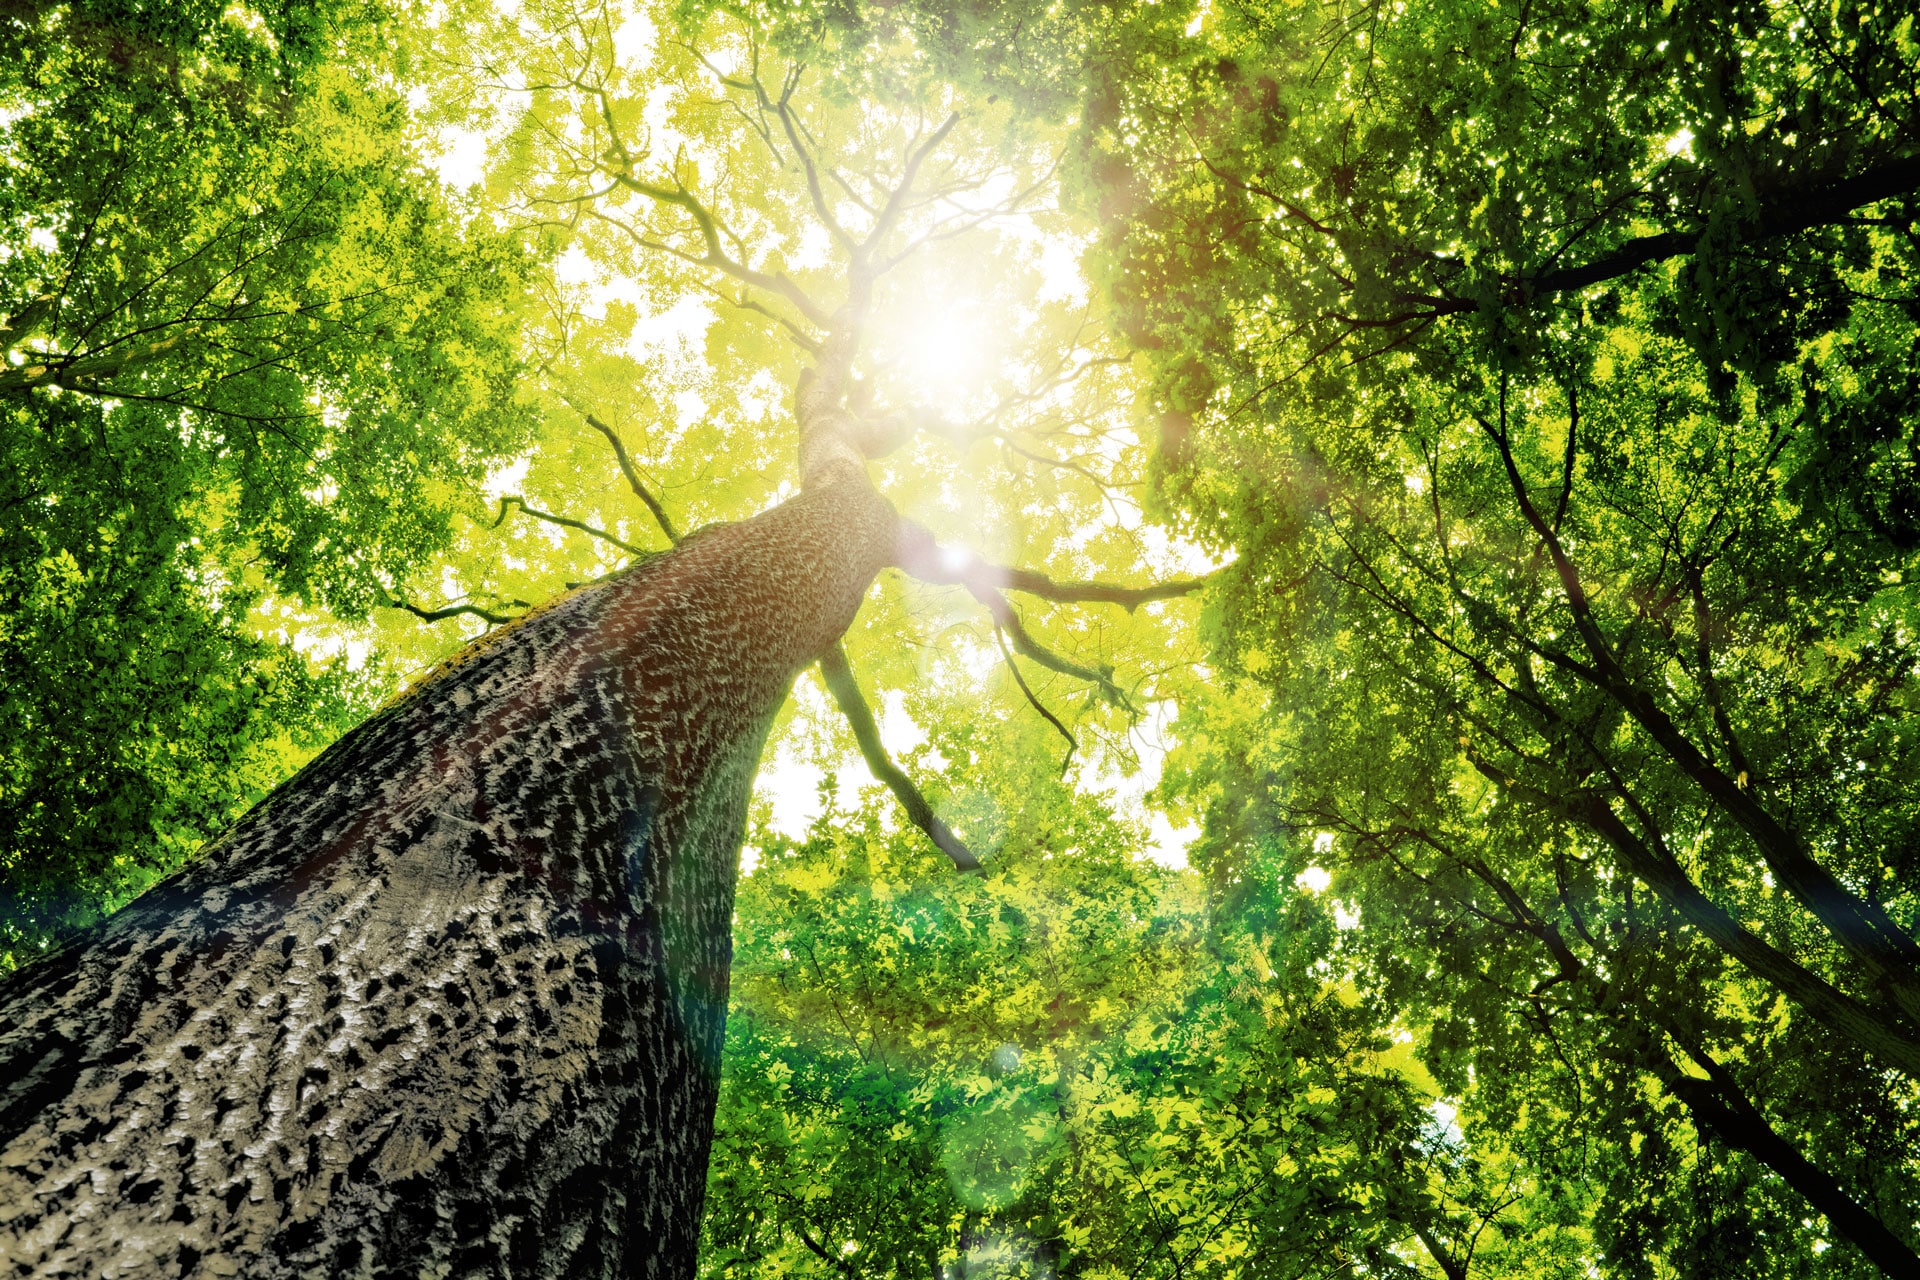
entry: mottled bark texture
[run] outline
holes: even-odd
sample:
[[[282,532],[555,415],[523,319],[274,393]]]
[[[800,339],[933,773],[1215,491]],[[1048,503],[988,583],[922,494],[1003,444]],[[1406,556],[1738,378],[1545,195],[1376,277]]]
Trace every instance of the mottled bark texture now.
[[[895,543],[895,514],[845,456],[811,469],[804,495],[755,519],[705,532],[614,580],[577,592],[473,649],[407,698],[352,732],[246,817],[203,858],[65,950],[17,974],[0,989],[0,1276],[689,1276],[693,1269],[725,1014],[736,859],[750,785],[769,723],[797,671],[839,637]]]

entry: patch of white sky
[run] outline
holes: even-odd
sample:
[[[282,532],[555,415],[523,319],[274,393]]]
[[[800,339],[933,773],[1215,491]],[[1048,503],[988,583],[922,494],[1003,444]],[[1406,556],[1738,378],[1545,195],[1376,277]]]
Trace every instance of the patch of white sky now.
[[[658,41],[658,28],[650,17],[644,14],[637,13],[627,16],[616,29],[612,38],[617,63],[624,67],[636,67],[650,61]]]
[[[1332,874],[1317,862],[1308,866],[1295,876],[1294,884],[1300,891],[1317,896],[1326,893],[1332,882]],[[1353,929],[1360,921],[1358,905],[1339,899],[1331,899],[1328,904],[1331,909],[1336,927],[1343,931]],[[1322,831],[1315,834],[1311,848],[1318,859],[1325,859],[1334,851],[1335,839],[1334,833]]]
[[[1186,867],[1186,850],[1200,832],[1192,823],[1175,826],[1164,812],[1149,803],[1150,794],[1160,781],[1166,756],[1175,744],[1171,726],[1179,711],[1176,703],[1164,700],[1148,704],[1140,723],[1129,732],[1137,763],[1131,770],[1109,752],[1096,755],[1097,771],[1091,785],[1112,795],[1116,810],[1124,817],[1144,824],[1149,834],[1145,853],[1153,860],[1169,867]]]
[[[492,139],[486,130],[447,126],[436,132],[437,149],[430,159],[430,163],[445,185],[459,191],[466,191],[484,180],[487,158]]]
[[[532,462],[531,455],[523,456],[496,468],[488,474],[483,483],[483,491],[490,503],[497,503],[501,498],[521,493]]]
[[[829,769],[804,749],[801,733],[782,734],[765,755],[756,783],[756,794],[770,805],[773,829],[792,838],[801,838],[822,812],[821,785]],[[905,710],[905,693],[897,690],[886,692],[874,710],[883,745],[897,761],[925,744],[928,736]],[[806,718],[817,724],[827,722],[839,714],[817,682],[807,677],[795,683],[796,720]],[[857,753],[850,753],[844,758],[831,763],[844,801],[860,791],[880,784]],[[885,822],[897,821],[890,796],[880,802],[887,807]],[[926,763],[938,769],[945,762],[931,756]]]
[[[359,671],[372,653],[373,637],[364,627],[344,625],[292,598],[269,596],[256,604],[249,617],[249,624],[254,634],[265,640],[290,645],[311,663],[328,664],[343,660],[349,669]]]

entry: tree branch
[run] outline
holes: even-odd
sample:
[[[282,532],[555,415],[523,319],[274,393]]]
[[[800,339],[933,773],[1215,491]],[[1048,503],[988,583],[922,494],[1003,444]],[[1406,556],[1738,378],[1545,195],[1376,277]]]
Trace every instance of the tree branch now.
[[[1831,185],[1808,191],[1788,191],[1760,201],[1750,232],[1743,238],[1749,243],[1799,233],[1842,221],[1852,210],[1920,190],[1920,157],[1910,157],[1882,165]],[[1509,277],[1503,298],[1511,305],[1525,306],[1552,295],[1576,291],[1623,276],[1659,261],[1698,253],[1706,235],[1702,229],[1668,231],[1631,239],[1591,262],[1525,276]],[[1403,301],[1423,303],[1432,310],[1394,318],[1394,323],[1415,315],[1449,315],[1472,311],[1480,304],[1468,298],[1408,297]]]
[[[978,858],[937,815],[912,780],[891,760],[882,744],[874,717],[852,673],[842,645],[837,642],[819,658],[820,670],[829,690],[848,721],[870,771],[891,790],[911,820],[962,871],[978,870],[980,865]]]
[[[1112,678],[1111,668],[1097,669],[1078,664],[1053,652],[1033,638],[999,588],[1001,571],[968,554],[952,554],[938,546],[927,529],[911,521],[902,520],[896,555],[897,566],[921,580],[965,587],[991,614],[997,626],[1004,630],[1018,652],[1047,669],[1095,685],[1107,701],[1130,712],[1134,710],[1131,700]],[[1035,573],[1037,581],[1028,585],[1052,589],[1051,581]]]
[[[744,283],[787,299],[806,320],[824,329],[830,326],[831,318],[799,285],[784,273],[767,273],[751,268],[729,255],[721,245],[719,220],[706,206],[682,186],[665,187],[633,177],[629,172],[610,175],[621,187],[657,202],[683,209],[693,221],[707,252],[702,256],[647,239],[638,229],[597,210],[588,211],[595,217],[624,231],[642,247],[669,252],[692,264],[713,268]]]
[[[475,616],[494,626],[503,625],[513,621],[520,615],[514,614],[500,614],[472,605],[465,604],[448,606],[431,610],[423,608],[396,596],[389,596],[382,602],[387,607],[411,613],[423,621],[432,622],[462,615]]]
[[[1610,1010],[1635,1047],[1642,1064],[1654,1073],[1668,1093],[1683,1103],[1704,1135],[1711,1133],[1733,1148],[1744,1151],[1777,1174],[1827,1218],[1837,1233],[1855,1244],[1891,1276],[1913,1274],[1917,1260],[1912,1251],[1826,1171],[1808,1160],[1790,1143],[1778,1135],[1729,1070],[1677,1029],[1669,1018],[1641,992],[1621,991],[1573,954],[1553,924],[1538,915],[1511,883],[1477,858],[1465,858],[1417,826],[1396,829],[1431,846],[1490,886],[1518,917],[1517,927],[1546,944],[1560,970],[1559,980],[1571,980],[1586,988],[1600,1010]],[[1626,1014],[1629,1006],[1675,1041],[1710,1076],[1705,1080],[1682,1073],[1666,1051]],[[1470,1257],[1451,1266],[1439,1251],[1433,1254],[1449,1277],[1467,1274]],[[1434,1242],[1422,1237],[1432,1252]]]
[[[1642,842],[1601,797],[1585,791],[1573,798],[1561,797],[1525,785],[1471,751],[1467,758],[1476,770],[1520,800],[1588,828],[1614,848],[1628,871],[1658,893],[1679,915],[1752,972],[1773,985],[1809,1015],[1906,1073],[1920,1077],[1920,1031],[1842,992],[1744,927],[1726,910],[1700,890],[1654,832],[1649,834],[1657,843]]]
[[[1721,811],[1746,832],[1779,882],[1822,923],[1843,949],[1864,963],[1906,1018],[1920,1020],[1920,946],[1878,905],[1851,892],[1809,853],[1798,833],[1775,818],[1732,777],[1712,763],[1648,692],[1628,675],[1599,626],[1580,575],[1558,534],[1534,504],[1512,452],[1506,424],[1506,382],[1503,376],[1499,425],[1474,415],[1497,450],[1521,516],[1545,548],[1560,581],[1574,627],[1593,660],[1594,685],[1614,700]]]
[[[1131,612],[1143,603],[1186,596],[1206,587],[1208,578],[1178,579],[1135,588],[1095,580],[1059,581],[1036,571],[989,564],[968,552],[941,547],[925,527],[903,519],[899,567],[921,581],[945,585],[981,586],[1017,591],[1060,603],[1101,603],[1117,605]]]
[[[755,93],[764,107],[770,106],[777,116],[790,145],[802,166],[812,204],[818,218],[838,244],[850,251],[856,249],[856,243],[834,214],[826,198],[820,181],[819,172],[810,150],[802,141],[790,103],[803,72],[802,67],[796,66],[790,71],[778,101],[771,101],[756,73],[752,82]]]
[[[1467,1280],[1467,1268],[1440,1240],[1425,1223],[1416,1221],[1413,1225],[1415,1233],[1432,1258],[1441,1268],[1448,1280]]]
[[[1836,222],[1853,209],[1914,192],[1920,185],[1920,157],[1910,157],[1882,165],[1820,189],[1783,192],[1760,202],[1751,239],[1758,240],[1793,234]],[[1593,262],[1543,273],[1516,282],[1519,300],[1525,302],[1548,294],[1573,291],[1620,276],[1654,262],[1696,252],[1703,236],[1699,231],[1672,231],[1631,240]]]
[[[890,193],[867,236],[856,248],[856,261],[862,264],[890,233],[904,210],[905,200],[923,163],[944,141],[960,119],[959,112],[953,112],[926,138],[910,149],[903,168],[901,180]]]
[[[817,355],[820,348],[820,342],[790,319],[780,314],[772,308],[743,294],[736,296],[715,285],[710,284],[706,287],[715,297],[737,309],[754,312],[774,321],[785,329],[790,340],[806,352]]]
[[[603,530],[580,521],[531,507],[522,496],[515,495],[501,497],[499,512],[491,527],[497,529],[504,521],[510,506],[517,506],[526,514],[536,519],[559,526],[576,529],[616,546],[635,556],[647,556],[659,553],[635,546]]]
[[[1071,732],[1037,696],[1028,684],[1019,669],[1012,653],[1007,647],[1004,631],[997,626],[995,630],[996,641],[1002,653],[1005,663],[1013,678],[1031,706],[1055,728],[1069,744],[1060,764],[1060,773],[1064,775],[1078,749],[1077,739]]]
[[[595,415],[572,405],[590,427],[604,436],[613,448],[622,473],[630,488],[648,509],[670,543],[678,544],[679,536],[672,521],[663,506],[642,482],[618,433]]]
[[[1837,1234],[1851,1242],[1889,1277],[1920,1275],[1920,1256],[1899,1239],[1880,1219],[1864,1207],[1825,1170],[1809,1161],[1795,1146],[1781,1137],[1746,1096],[1732,1086],[1732,1078],[1717,1062],[1712,1064],[1712,1080],[1704,1080],[1675,1071],[1665,1087],[1682,1101],[1702,1129],[1714,1134],[1729,1146],[1745,1152],[1775,1172],[1827,1219]]]

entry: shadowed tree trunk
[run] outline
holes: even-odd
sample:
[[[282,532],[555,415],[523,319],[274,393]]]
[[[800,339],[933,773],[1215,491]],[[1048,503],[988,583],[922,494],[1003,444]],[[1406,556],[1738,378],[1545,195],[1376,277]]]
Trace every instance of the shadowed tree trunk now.
[[[748,522],[708,530],[613,580],[580,591],[475,645],[408,697],[348,735],[249,814],[200,860],[61,952],[13,976],[0,991],[0,1275],[689,1276],[693,1270],[725,1018],[737,847],[764,735],[796,672],[835,642],[896,545],[896,516],[858,469],[858,447],[803,430],[811,415],[839,427],[837,387],[802,386],[804,494]]]

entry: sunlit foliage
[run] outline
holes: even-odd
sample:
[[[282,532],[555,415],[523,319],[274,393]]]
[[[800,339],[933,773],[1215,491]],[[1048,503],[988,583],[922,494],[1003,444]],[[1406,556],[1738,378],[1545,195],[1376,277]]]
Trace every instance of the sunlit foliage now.
[[[1132,586],[1220,568],[1203,595],[1122,606],[1020,598],[1037,663],[967,591],[884,575],[845,643],[892,752],[987,866],[961,878],[862,772],[847,725],[813,674],[802,677],[774,753],[827,774],[811,825],[762,804],[740,887],[732,1014],[702,1267],[713,1276],[1861,1276],[1906,1265],[1920,1208],[1920,596],[1920,42],[1899,6],[1372,3],[472,3],[420,9],[63,6],[7,19],[0,493],[0,858],[14,955],[137,890],[406,676],[546,598],[793,492],[792,395],[833,317],[872,298],[855,366],[867,410],[918,430],[873,475],[904,514],[987,561]],[[1176,723],[1156,798],[1192,836],[1183,867],[1150,860],[1146,811],[1115,793]]]
[[[527,415],[514,401],[515,305],[526,254],[462,212],[416,160],[417,133],[393,84],[386,17],[354,6],[298,6],[264,15],[241,6],[76,4],[8,8],[1,59],[0,299],[7,366],[0,370],[0,539],[0,965],[9,965],[165,872],[312,751],[370,708],[368,681],[343,669],[314,667],[256,606],[273,601],[362,613],[447,539],[450,496],[526,439]]]
[[[1212,629],[1229,684],[1270,699],[1259,717],[1225,697],[1189,705],[1187,796],[1212,816],[1200,858],[1226,883],[1242,877],[1241,816],[1267,811],[1306,840],[1359,920],[1339,941],[1344,965],[1405,1018],[1471,1143],[1511,1143],[1557,1204],[1566,1187],[1606,1188],[1590,1209],[1597,1265],[1615,1274],[1849,1274],[1867,1263],[1806,1216],[1804,1194],[1851,1202],[1909,1240],[1916,1193],[1912,1120],[1920,1025],[1915,848],[1915,510],[1920,469],[1914,410],[1916,58],[1910,19],[1887,7],[1215,6],[1196,24],[1189,56],[1102,103],[1084,135],[1095,199],[1116,214],[1099,255],[1125,327],[1154,363],[1166,494],[1201,536],[1240,554],[1213,597]]]

